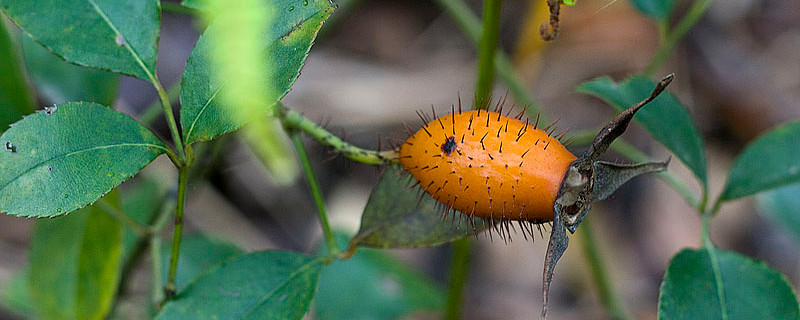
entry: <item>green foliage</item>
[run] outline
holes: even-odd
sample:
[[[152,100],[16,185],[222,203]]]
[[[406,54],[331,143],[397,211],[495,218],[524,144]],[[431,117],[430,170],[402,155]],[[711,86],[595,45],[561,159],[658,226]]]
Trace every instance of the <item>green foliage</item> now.
[[[228,36],[227,29],[218,27],[215,22],[205,30],[189,58],[183,77],[181,96],[182,105],[180,121],[184,131],[184,143],[189,144],[196,141],[210,140],[219,135],[235,130],[255,118],[266,115],[270,108],[284,96],[297,78],[318,31],[334,8],[328,0],[305,1],[306,6],[294,1],[282,1],[273,3],[275,12],[268,26],[264,26],[264,36],[258,46],[264,50],[263,55],[267,61],[274,62],[264,77],[266,87],[270,89],[265,99],[267,103],[258,110],[248,110],[251,114],[243,114],[226,107],[219,97],[220,92],[227,84],[227,79],[221,79],[212,73],[214,59],[213,54],[214,44],[222,41],[215,38]]]
[[[737,158],[729,174],[727,183],[720,200],[731,200],[786,185],[800,183],[800,137],[800,121],[780,126],[769,131],[748,145]]]
[[[91,206],[56,220],[42,220],[37,222],[31,245],[29,281],[30,297],[38,314],[47,319],[102,319],[110,312],[119,279],[120,258],[123,251],[122,236],[122,228],[118,222],[96,206]],[[99,201],[107,201],[111,206],[119,207],[118,196],[114,193]]]
[[[442,218],[443,210],[437,207],[437,202],[427,194],[415,188],[410,188],[413,184],[410,177],[398,166],[392,166],[387,168],[379,180],[378,185],[374,188],[363,213],[359,232],[353,239],[351,243],[355,245],[388,248],[421,247],[438,245],[472,235],[485,229],[488,223],[476,217],[471,223],[467,217],[460,218],[457,213],[450,212],[450,218],[455,219],[452,226],[449,218],[444,224]]]
[[[0,154],[0,161],[4,167],[0,174],[0,212],[23,217],[52,217],[65,214],[87,205],[132,176],[156,157],[167,150],[163,143],[147,129],[123,114],[97,104],[84,103],[70,103],[49,108],[29,116],[17,123],[0,137],[5,149]]]
[[[28,87],[26,78],[21,66],[19,54],[16,49],[16,45],[5,26],[5,20],[0,16],[0,76],[0,109],[0,133],[6,130],[10,124],[16,121],[26,114],[33,112],[33,95]]]
[[[380,250],[365,248],[361,248],[351,259],[335,261],[322,269],[319,287],[314,303],[314,319],[325,320],[345,319],[356,320],[362,319],[387,320],[399,319],[414,312],[442,310],[444,306],[444,295],[441,289],[431,284],[432,280],[417,272],[398,260]],[[347,243],[346,237],[337,237],[338,243]]]
[[[685,249],[674,256],[666,272],[659,299],[659,319],[727,319],[731,320],[766,319],[800,319],[800,311],[797,300],[792,288],[783,275],[765,265],[735,253],[714,248],[697,250]]]
[[[87,101],[94,102],[104,105],[111,105],[116,97],[119,84],[120,76],[111,72],[99,69],[80,67],[64,61],[46,50],[28,37],[25,37],[22,42],[25,64],[38,93],[46,100],[47,104],[60,104],[72,101]]]
[[[101,68],[149,80],[154,77],[160,24],[160,13],[158,0],[152,0],[121,2],[110,0],[1,0],[0,6],[12,20],[35,40],[65,60],[80,65]]]
[[[234,257],[241,255],[245,252],[236,245],[213,238],[206,235],[199,234],[184,237],[181,245],[180,258],[180,263],[178,267],[176,283],[179,290],[183,289],[187,283],[215,265]],[[164,260],[168,259],[170,252],[170,248],[164,246],[161,253]],[[167,274],[167,270],[163,269],[163,279],[166,279]]]
[[[691,169],[705,187],[707,183],[706,162],[702,140],[699,132],[687,111],[675,97],[670,92],[665,92],[658,97],[636,114],[634,118],[656,139],[671,151]],[[608,77],[603,77],[584,83],[577,87],[575,91],[593,95],[603,100],[621,110],[633,105],[648,96],[656,83],[641,76],[634,76],[620,83],[616,83]]]
[[[765,215],[771,220],[794,235],[796,241],[800,242],[800,205],[800,184],[796,184],[756,194],[756,199],[761,213]]]
[[[670,17],[670,14],[674,6],[674,0],[629,0],[634,7],[642,13],[656,20],[665,21]]]
[[[264,251],[244,255],[225,262],[197,278],[183,289],[175,299],[166,304],[157,318],[161,320],[174,319],[274,319],[278,320],[301,319],[308,310],[317,284],[321,265],[320,261],[295,252],[283,251]]]

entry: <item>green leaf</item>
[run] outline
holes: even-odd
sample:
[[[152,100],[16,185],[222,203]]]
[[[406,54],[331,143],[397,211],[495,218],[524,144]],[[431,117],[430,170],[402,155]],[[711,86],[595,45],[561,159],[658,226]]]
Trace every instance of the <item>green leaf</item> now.
[[[800,196],[800,184],[796,184],[760,193],[756,197],[756,201],[761,213],[765,215],[776,224],[787,230],[795,236],[795,240],[800,242]]]
[[[317,33],[334,8],[328,0],[312,0],[300,2],[292,0],[265,2],[276,10],[264,30],[263,43],[257,44],[264,50],[263,55],[269,65],[268,74],[264,75],[266,91],[263,99],[266,103],[258,109],[243,113],[234,107],[230,108],[222,101],[220,92],[228,83],[230,79],[222,79],[213,73],[214,61],[213,44],[221,42],[218,38],[231,36],[216,21],[206,29],[189,58],[183,77],[181,96],[182,105],[180,118],[186,145],[196,141],[211,140],[217,136],[237,129],[251,120],[265,115],[288,91],[298,76]]]
[[[183,0],[180,5],[190,8],[198,10],[208,10],[206,2],[209,0]]]
[[[703,186],[707,186],[707,176],[706,161],[702,140],[698,130],[686,109],[669,91],[663,93],[637,113],[634,119],[640,123],[650,134],[678,157],[695,175],[699,179]],[[584,83],[577,87],[575,91],[592,95],[601,99],[615,107],[620,111],[646,98],[657,84],[641,76],[634,76],[618,84],[607,77],[601,77]]]
[[[444,309],[444,294],[441,289],[433,285],[433,281],[381,250],[366,248],[361,248],[350,260],[336,260],[322,269],[318,292],[314,304],[315,320],[329,320],[347,319],[352,320],[381,319],[392,320],[401,318],[417,311],[436,311]],[[348,242],[344,237],[339,237],[341,245]]]
[[[0,15],[0,76],[0,109],[0,133],[6,130],[10,124],[15,122],[20,119],[24,115],[33,112],[34,108],[34,99],[21,66],[17,43],[12,38],[5,26],[5,20]]]
[[[800,319],[800,312],[797,299],[791,286],[783,275],[761,262],[750,259],[733,252],[711,248],[698,250],[685,249],[674,256],[666,272],[659,297],[659,319],[677,320],[682,319],[726,319],[730,320],[771,319]],[[720,273],[715,276],[715,269]]]
[[[117,95],[120,76],[108,71],[77,66],[62,60],[34,42],[29,37],[25,37],[22,42],[23,51],[27,68],[40,96],[44,98],[48,104],[60,104],[72,101],[90,101],[105,105],[112,105]]]
[[[4,164],[0,172],[0,211],[17,216],[39,218],[59,216],[88,205],[113,188],[134,175],[157,156],[167,151],[162,142],[150,131],[126,115],[97,104],[81,102],[52,107],[28,116],[17,123],[0,137],[3,148],[0,152],[0,163]]]
[[[189,282],[210,268],[230,258],[244,254],[244,250],[231,243],[226,242],[201,234],[196,235],[185,236],[181,243],[177,273],[176,285],[179,291],[183,289]],[[169,261],[171,251],[168,246],[162,246],[162,261]],[[162,279],[167,279],[167,268],[163,268],[163,275]]]
[[[800,121],[780,126],[771,130],[747,145],[737,158],[729,174],[727,183],[720,200],[730,200],[754,194],[763,191],[795,183],[800,183],[800,143]]]
[[[471,235],[484,230],[488,223],[478,218],[473,219],[451,212],[449,219],[443,220],[443,210],[437,206],[438,202],[427,194],[416,187],[412,187],[411,176],[406,173],[398,166],[391,166],[386,169],[372,193],[362,216],[359,233],[353,238],[352,243],[362,246],[370,246],[382,248],[393,248],[435,246]]]
[[[0,7],[15,23],[35,40],[57,55],[67,61],[80,65],[106,69],[149,80],[154,79],[160,23],[159,1],[155,0],[127,1],[105,0],[0,0]]]
[[[110,312],[113,300],[117,290],[122,250],[122,229],[118,221],[98,208],[91,206],[80,211],[58,219],[37,221],[31,245],[29,289],[31,298],[43,319],[102,319]],[[111,205],[118,206],[118,200],[115,192],[100,201],[108,201]]]
[[[170,319],[279,319],[283,320],[294,319],[301,319],[308,309],[316,288],[320,270],[320,261],[295,252],[283,251],[264,251],[244,255],[225,262],[194,280],[171,301],[166,304],[157,318],[161,320]]]
[[[637,10],[646,15],[656,20],[666,21],[669,17],[672,10],[674,6],[674,0],[629,0]]]

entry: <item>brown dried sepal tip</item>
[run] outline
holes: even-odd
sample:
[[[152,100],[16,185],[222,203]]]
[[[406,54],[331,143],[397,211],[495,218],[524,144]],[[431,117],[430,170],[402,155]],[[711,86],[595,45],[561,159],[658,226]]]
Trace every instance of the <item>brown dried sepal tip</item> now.
[[[540,27],[540,34],[543,40],[548,41],[552,41],[557,37],[559,30],[559,23],[560,7],[562,3],[562,0],[547,0],[547,4],[549,8],[549,22],[542,23]]]
[[[591,202],[601,200],[605,198],[626,181],[641,174],[666,170],[669,160],[662,162],[655,162],[632,165],[619,165],[596,160],[608,149],[612,142],[624,132],[637,111],[660,95],[673,79],[675,75],[669,74],[660,81],[648,97],[621,113],[600,130],[588,150],[580,157],[571,163],[562,181],[554,207],[554,215],[553,224],[546,254],[543,276],[543,306],[541,319],[545,319],[547,309],[549,289],[556,263],[566,250],[569,240],[565,231],[573,233],[589,211]]]

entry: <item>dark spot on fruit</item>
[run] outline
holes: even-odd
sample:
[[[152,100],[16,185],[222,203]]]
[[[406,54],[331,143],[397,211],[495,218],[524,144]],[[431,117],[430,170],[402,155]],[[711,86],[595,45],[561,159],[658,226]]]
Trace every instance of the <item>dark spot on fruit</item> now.
[[[441,146],[441,150],[448,156],[450,156],[452,152],[456,149],[457,145],[454,136],[449,136]]]

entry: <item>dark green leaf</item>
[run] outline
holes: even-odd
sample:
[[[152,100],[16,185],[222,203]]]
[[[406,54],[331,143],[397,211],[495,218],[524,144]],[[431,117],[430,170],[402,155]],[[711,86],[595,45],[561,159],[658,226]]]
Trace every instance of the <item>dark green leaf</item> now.
[[[244,253],[242,249],[233,244],[209,237],[205,235],[199,234],[200,235],[185,236],[181,243],[176,283],[178,290],[182,290],[186,284],[210,268],[224,261]],[[162,261],[169,261],[171,248],[167,246],[162,246]],[[164,273],[162,279],[167,279],[167,268],[164,268]]]
[[[33,112],[34,108],[34,103],[33,96],[27,84],[27,80],[21,66],[17,43],[13,42],[11,36],[5,26],[5,20],[0,15],[0,76],[0,109],[0,133],[6,130],[10,124],[15,122],[20,119],[23,115]]]
[[[787,186],[761,193],[756,196],[757,203],[761,213],[765,215],[771,220],[787,230],[794,235],[796,240],[800,242],[800,184]]]
[[[120,76],[104,70],[80,67],[63,61],[26,36],[23,40],[23,49],[26,65],[39,94],[45,99],[48,104],[59,104],[74,101],[88,101],[110,106],[115,100],[118,89]]]
[[[630,0],[634,7],[644,14],[654,19],[664,21],[668,19],[673,8],[674,4],[674,0]]]
[[[795,183],[800,183],[800,135],[800,121],[783,125],[773,129],[749,144],[739,155],[730,171],[725,189],[720,200],[730,200],[754,194],[763,191]]]
[[[733,252],[712,248],[697,250],[686,249],[678,253],[671,261],[662,284],[659,300],[659,319],[677,320],[682,319],[727,319],[731,320],[770,319],[800,319],[800,311],[797,299],[791,286],[783,275],[763,263],[742,256]],[[715,270],[720,272],[715,277]]]
[[[703,185],[707,185],[706,160],[702,140],[699,132],[687,111],[675,97],[670,92],[664,92],[637,113],[634,119],[643,125],[652,136],[676,155],[693,172]],[[641,76],[634,76],[619,84],[607,77],[598,78],[582,84],[576,88],[577,92],[593,95],[622,110],[646,98],[657,84]]]
[[[12,215],[37,218],[52,217],[62,215],[92,203],[102,195],[134,175],[157,156],[167,151],[161,141],[150,131],[126,115],[97,104],[81,102],[62,105],[35,113],[18,122],[0,137],[3,148],[0,153],[0,161],[3,165],[0,175],[0,211]]]
[[[485,229],[487,222],[478,218],[472,219],[452,212],[448,219],[443,220],[443,209],[437,207],[438,202],[427,194],[416,187],[412,188],[411,176],[407,174],[398,166],[392,166],[387,168],[370,196],[362,217],[360,229],[353,241],[357,245],[385,248],[416,247],[433,246],[456,240],[463,237],[475,234]]]
[[[431,311],[441,310],[444,306],[444,295],[441,289],[433,285],[433,281],[383,251],[362,247],[350,260],[337,260],[322,269],[319,287],[315,300],[315,319],[324,320],[328,319],[333,320],[343,319],[356,320],[362,319],[387,320],[398,319],[411,313],[422,310]],[[345,244],[347,239],[341,238],[340,244]]]
[[[29,284],[30,296],[43,319],[103,319],[111,309],[112,302],[117,290],[122,249],[122,230],[118,221],[96,207],[91,206],[82,210],[58,219],[38,221],[34,233],[31,246]],[[118,199],[114,192],[100,201],[108,201],[110,205],[118,206]]]
[[[308,309],[314,294],[319,276],[320,261],[301,254],[287,251],[264,251],[249,254],[227,261],[197,278],[183,289],[175,299],[166,304],[157,318],[161,320],[172,319],[190,319],[194,320],[211,319],[219,320],[232,319],[277,319],[282,320],[301,319]]]
[[[181,124],[184,130],[184,140],[187,144],[197,141],[213,139],[217,136],[237,129],[251,120],[265,115],[288,91],[298,76],[317,33],[334,8],[328,0],[312,0],[300,2],[293,0],[270,1],[269,6],[275,6],[278,13],[271,16],[270,25],[264,27],[264,43],[259,46],[264,48],[264,56],[270,65],[269,72],[265,75],[267,91],[267,104],[256,112],[243,116],[237,113],[235,108],[230,108],[224,105],[219,94],[228,81],[221,79],[211,72],[213,65],[213,43],[217,42],[217,37],[230,37],[213,23],[202,35],[189,58],[183,77],[181,96]]]
[[[76,64],[106,69],[149,80],[154,77],[160,24],[159,2],[155,0],[127,1],[103,0],[0,0],[0,7],[15,23],[35,40],[63,59]]]
[[[183,0],[180,4],[186,7],[198,10],[207,10],[207,5],[205,0]]]

